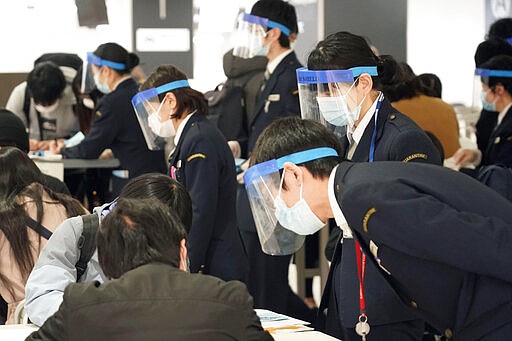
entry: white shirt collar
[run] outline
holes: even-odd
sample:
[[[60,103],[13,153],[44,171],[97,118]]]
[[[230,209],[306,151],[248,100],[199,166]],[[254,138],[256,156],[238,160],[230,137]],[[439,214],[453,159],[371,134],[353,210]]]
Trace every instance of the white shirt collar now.
[[[335,195],[334,189],[335,185],[334,180],[335,182],[336,171],[338,167],[337,165],[332,171],[329,177],[328,184],[328,195],[329,201],[336,223],[343,231],[343,238],[353,238],[349,227],[345,217],[344,216]]]
[[[287,49],[287,50],[278,55],[278,56],[271,61],[268,62],[267,67],[267,71],[271,74],[273,73],[281,61],[289,54],[294,51],[291,49]]]
[[[375,112],[378,101],[381,95],[379,93],[379,95],[367,112],[354,130],[352,134],[352,137],[354,141],[354,143],[359,144],[360,141],[366,128],[374,116],[373,113]]]
[[[509,103],[498,115],[497,122],[497,126],[499,126],[510,108],[512,107],[512,103]]]
[[[191,117],[196,111],[193,111],[193,112],[187,115],[183,121],[179,124],[176,134],[174,138],[174,142],[175,146],[177,146],[184,129],[188,121]]]

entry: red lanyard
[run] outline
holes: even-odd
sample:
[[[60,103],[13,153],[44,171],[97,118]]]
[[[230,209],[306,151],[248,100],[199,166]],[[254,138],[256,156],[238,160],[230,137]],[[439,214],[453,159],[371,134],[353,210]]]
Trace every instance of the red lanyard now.
[[[360,310],[360,314],[365,316],[365,308],[364,287],[364,279],[366,263],[366,255],[361,252],[361,248],[359,242],[355,239],[355,246],[357,266],[359,283],[359,292]]]

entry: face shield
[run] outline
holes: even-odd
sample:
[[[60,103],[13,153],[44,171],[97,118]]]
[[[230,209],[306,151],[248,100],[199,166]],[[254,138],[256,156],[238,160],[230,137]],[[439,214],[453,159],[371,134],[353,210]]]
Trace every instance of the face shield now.
[[[355,86],[356,79],[362,74],[366,73],[372,76],[378,76],[377,69],[375,66],[365,66],[342,70],[308,70],[305,66],[296,70],[297,74],[300,106],[302,118],[314,120],[321,123],[331,130],[334,134],[340,138],[346,134],[348,126],[352,126],[357,121],[362,101],[358,101]]]
[[[265,57],[268,51],[268,45],[263,47],[263,41],[266,35],[267,29],[278,28],[280,29],[282,34],[289,36],[291,32],[291,30],[283,25],[265,18],[245,13],[241,13],[237,22],[237,28],[234,34],[234,44],[233,55],[242,58],[251,58],[258,55]]]
[[[475,111],[479,111],[482,109],[489,111],[497,111],[495,106],[496,100],[495,96],[492,93],[492,89],[488,87],[491,77],[498,78],[512,78],[512,70],[494,70],[478,68],[475,71],[473,91],[473,107]]]
[[[91,52],[88,51],[86,61],[84,64],[82,78],[81,88],[81,92],[87,94],[91,93],[92,90],[97,87],[98,78],[95,82],[95,74],[98,72],[93,70],[94,66],[99,69],[103,66],[106,66],[115,70],[121,71],[126,70],[126,65],[122,63],[115,62],[103,59],[95,55]]]
[[[278,212],[279,208],[278,201],[283,201],[281,196],[284,190],[280,190],[282,185],[281,171],[285,162],[290,162],[299,165],[316,159],[333,156],[338,156],[337,152],[331,148],[323,147],[308,150],[292,154],[276,159],[267,161],[253,166],[248,169],[244,176],[244,180],[252,213],[263,252],[270,255],[287,255],[295,253],[303,244],[306,236],[297,232],[308,231],[309,226],[299,226],[307,224],[306,220],[296,219],[298,222],[292,226],[285,224],[280,224],[285,222],[276,218],[284,216]]]
[[[146,141],[147,145],[150,150],[162,150],[165,146],[165,139],[158,135],[155,126],[160,124],[158,121],[162,122],[162,116],[166,120],[170,120],[170,115],[165,116],[161,111],[164,101],[160,101],[158,96],[178,88],[189,87],[189,84],[187,80],[178,80],[160,86],[155,88],[151,88],[138,93],[132,98],[132,103],[140,126]]]

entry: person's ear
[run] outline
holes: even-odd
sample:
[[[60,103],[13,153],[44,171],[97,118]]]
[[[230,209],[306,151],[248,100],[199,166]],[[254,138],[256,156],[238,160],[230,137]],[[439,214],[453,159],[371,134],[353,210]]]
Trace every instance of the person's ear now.
[[[285,162],[283,165],[284,175],[284,179],[283,181],[286,186],[288,189],[292,189],[294,187],[299,187],[303,184],[304,176],[303,171],[300,167],[295,164],[291,162]]]
[[[174,113],[177,106],[177,102],[176,97],[173,92],[167,92],[165,96],[164,100],[168,101],[168,104],[171,109],[172,109]]]
[[[504,94],[505,90],[504,86],[501,84],[497,84],[494,88],[493,92],[495,95],[502,96]]]
[[[187,266],[187,261],[188,251],[186,245],[186,241],[184,237],[180,242],[180,260],[179,269],[183,270],[184,271],[188,271]]]
[[[363,94],[363,96],[367,94],[372,90],[373,86],[373,81],[371,76],[367,73],[362,73],[358,78],[358,82],[357,86],[359,89]]]
[[[268,31],[266,36],[267,40],[271,42],[276,41],[277,41],[282,33],[280,29],[276,27]]]

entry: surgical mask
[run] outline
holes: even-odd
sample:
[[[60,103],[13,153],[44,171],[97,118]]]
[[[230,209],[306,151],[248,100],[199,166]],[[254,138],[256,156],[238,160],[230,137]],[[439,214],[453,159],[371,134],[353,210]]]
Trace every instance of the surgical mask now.
[[[109,84],[104,83],[101,83],[99,79],[99,73],[94,75],[94,81],[96,86],[98,90],[104,94],[108,94],[112,91],[111,90],[108,85]]]
[[[275,210],[275,215],[279,223],[285,228],[300,235],[308,235],[313,234],[322,228],[325,224],[316,216],[302,196],[302,183],[300,190],[300,197],[299,201],[289,208],[281,197],[281,191],[285,172],[283,170],[283,175],[278,195],[274,200]]]
[[[160,118],[160,112],[165,101],[164,99],[160,105],[157,111],[149,115],[148,120],[148,124],[151,130],[157,135],[166,138],[170,138],[176,136],[176,131],[172,122],[170,118],[161,123]],[[173,113],[172,108],[169,116],[172,116]]]
[[[56,110],[56,109],[59,105],[59,99],[57,99],[54,103],[48,106],[43,106],[39,104],[35,104],[34,106],[37,111],[44,115],[45,114],[49,114]]]
[[[366,94],[359,104],[351,110],[348,105],[347,96],[354,86],[355,81],[344,95],[327,97],[317,97],[320,112],[326,121],[335,126],[342,126],[353,125],[358,120],[362,105],[366,97]]]
[[[256,37],[252,39],[257,39],[257,43],[256,43],[258,47],[256,48],[255,49],[255,56],[267,56],[269,49],[270,44],[268,44],[265,46],[263,46],[263,37],[259,36]]]
[[[481,96],[482,106],[484,110],[495,112],[496,111],[496,103],[497,99],[496,99],[492,102],[488,102],[487,99],[487,95],[489,90],[485,91],[482,91]]]

